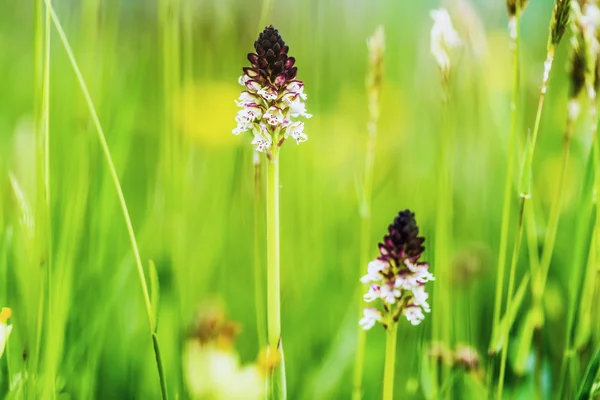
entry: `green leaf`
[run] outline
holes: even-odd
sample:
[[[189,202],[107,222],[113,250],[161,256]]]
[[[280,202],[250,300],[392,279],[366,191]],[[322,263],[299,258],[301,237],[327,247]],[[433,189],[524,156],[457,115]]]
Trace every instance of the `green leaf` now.
[[[598,348],[594,354],[587,367],[586,372],[580,386],[577,396],[577,400],[587,400],[591,398],[591,394],[594,381],[597,375],[600,368],[600,348]]]
[[[517,375],[521,376],[525,375],[525,372],[527,360],[530,353],[532,340],[535,327],[536,311],[534,309],[530,309],[527,314],[525,321],[521,328],[521,331],[519,336],[517,350],[514,362],[514,370]]]
[[[523,300],[529,281],[529,274],[526,274],[523,278],[513,298],[512,303],[513,305],[511,313],[507,317],[506,313],[502,318],[498,328],[493,331],[492,345],[489,352],[497,353],[500,351],[504,342],[503,332],[505,331],[504,326],[507,322],[509,325],[509,330],[513,325]]]

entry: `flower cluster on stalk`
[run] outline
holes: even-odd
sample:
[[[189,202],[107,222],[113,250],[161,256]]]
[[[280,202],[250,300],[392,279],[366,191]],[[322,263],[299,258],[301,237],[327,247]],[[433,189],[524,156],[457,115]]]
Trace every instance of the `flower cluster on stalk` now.
[[[405,210],[400,212],[388,229],[388,233],[379,245],[379,256],[368,264],[368,274],[361,278],[361,282],[370,284],[368,291],[362,296],[367,303],[380,302],[381,308],[369,307],[364,309],[364,316],[359,323],[365,330],[371,328],[379,321],[386,329],[392,323],[396,323],[402,314],[411,324],[418,325],[424,318],[424,313],[430,312],[430,307],[427,301],[428,295],[424,284],[435,279],[429,271],[428,263],[419,261],[424,249],[424,238],[417,235],[419,231],[413,211]]]
[[[297,71],[295,64],[295,58],[288,56],[289,47],[285,43],[277,31],[271,24],[262,32],[254,43],[255,53],[248,53],[248,59],[252,66],[243,68],[243,74],[239,79],[239,83],[246,88],[235,103],[241,108],[236,117],[237,126],[232,132],[237,135],[244,132],[251,132],[254,138],[252,143],[257,151],[266,153],[269,158],[274,150],[278,149],[287,138],[291,137],[298,143],[306,141],[308,137],[304,133],[304,122],[296,121],[298,117],[310,118],[311,115],[307,113],[304,101],[306,97],[302,81],[296,79]]]

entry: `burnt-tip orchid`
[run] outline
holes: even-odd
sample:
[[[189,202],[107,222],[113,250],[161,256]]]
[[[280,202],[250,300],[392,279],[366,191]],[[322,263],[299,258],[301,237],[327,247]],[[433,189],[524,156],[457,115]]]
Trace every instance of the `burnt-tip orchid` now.
[[[289,47],[285,43],[275,28],[269,24],[254,43],[255,53],[249,53],[248,58],[252,66],[243,68],[243,74],[239,79],[239,83],[245,87],[236,103],[241,108],[236,117],[237,126],[232,132],[237,135],[246,132],[250,132],[254,138],[252,142],[256,151],[265,152],[269,158],[273,151],[281,146],[285,140],[291,137],[298,143],[306,141],[308,137],[304,133],[304,123],[295,119],[299,117],[310,118],[304,103],[306,96],[303,83],[296,79],[297,69],[295,65],[295,58],[288,56]]]
[[[379,245],[379,256],[368,264],[367,273],[361,278],[361,282],[370,284],[368,291],[362,296],[366,303],[381,302],[381,309],[372,307],[364,308],[364,316],[359,323],[364,329],[369,329],[379,322],[387,329],[391,323],[396,323],[402,314],[411,324],[418,325],[425,317],[424,313],[430,312],[430,307],[427,301],[428,295],[424,284],[435,279],[429,271],[429,264],[419,261],[424,250],[423,243],[425,238],[418,236],[419,230],[413,213],[407,209],[400,212],[388,229],[388,233]]]

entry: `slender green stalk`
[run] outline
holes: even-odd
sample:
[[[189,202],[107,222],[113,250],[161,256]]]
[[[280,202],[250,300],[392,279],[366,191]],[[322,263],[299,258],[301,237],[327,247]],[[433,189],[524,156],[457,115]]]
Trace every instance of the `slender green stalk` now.
[[[49,135],[49,95],[50,73],[50,15],[48,7],[45,7],[45,13],[42,13],[43,1],[36,1],[36,50],[35,63],[36,99],[36,124],[37,140],[40,145],[38,155],[41,159],[38,163],[39,171],[38,189],[43,199],[38,206],[39,224],[42,228],[40,251],[40,257],[44,264],[46,275],[40,285],[40,296],[39,300],[35,342],[35,355],[33,359],[33,371],[37,370],[41,349],[41,343],[45,323],[49,330],[52,322],[52,311],[50,289],[52,278],[52,259],[50,193],[50,158]],[[41,74],[37,71],[41,65]]]
[[[393,394],[394,390],[395,368],[396,354],[397,332],[398,323],[393,321],[392,321],[386,331],[386,342],[385,363],[384,370],[383,393],[382,400],[393,400],[394,398]]]
[[[51,289],[53,282],[53,265],[52,261],[53,257],[51,205],[51,193],[50,178],[51,174],[50,165],[50,133],[49,126],[50,120],[49,116],[50,106],[50,66],[51,24],[50,7],[48,6],[45,11],[44,34],[44,55],[43,74],[42,97],[42,126],[44,149],[44,164],[43,168],[44,174],[45,214],[45,243],[46,249],[45,260],[47,288],[46,299],[47,304],[46,327],[50,333],[53,321],[54,311],[50,287]],[[39,342],[37,348],[40,352],[41,336],[36,339]],[[51,4],[51,0],[47,1]]]
[[[531,150],[532,159],[535,152],[536,145],[544,103],[550,71],[551,71],[554,59],[554,47],[547,51],[544,73],[539,97],[538,104],[534,126],[532,135]]]
[[[271,9],[273,1],[274,0],[263,0],[261,10],[259,21],[258,29],[256,29],[260,32],[267,24],[267,17],[269,16]]]
[[[277,351],[280,359],[280,370],[278,374],[274,369],[271,378],[271,386],[276,392],[272,394],[278,399],[286,399],[285,369],[281,336],[281,314],[280,291],[280,246],[279,201],[279,154],[276,150],[267,164],[267,286],[267,310],[268,342],[270,351]]]
[[[514,168],[516,134],[517,128],[517,106],[519,94],[519,45],[520,11],[519,6],[520,2],[517,1],[517,11],[513,18],[515,18],[515,34],[512,45],[513,57],[512,94],[511,103],[510,126],[508,148],[507,169],[504,188],[503,206],[498,259],[493,318],[492,337],[496,336],[495,331],[500,328],[500,317],[503,298],[503,291],[509,228],[511,209],[511,199]],[[490,343],[490,350],[494,352],[497,350],[491,347],[494,343]]]
[[[561,202],[564,183],[569,160],[570,148],[570,141],[573,129],[574,121],[570,119],[567,126],[563,140],[563,145],[562,154],[563,152],[562,163],[558,183],[551,207],[549,219],[540,266],[537,282],[535,283],[534,300],[541,306],[542,297],[546,282],[555,242],[559,219]]]
[[[369,137],[367,143],[367,147],[365,163],[365,172],[364,181],[362,187],[360,214],[361,219],[360,234],[359,275],[363,273],[365,268],[369,261],[369,244],[371,228],[371,204],[372,192],[373,170],[375,148],[376,132],[376,124],[370,124]],[[357,400],[362,399],[362,383],[364,367],[364,359],[366,339],[366,331],[359,327],[355,361],[355,366],[353,379],[353,392],[352,399]],[[360,300],[358,312],[359,318],[362,316],[363,305]],[[361,283],[360,288],[364,289],[365,285]]]
[[[452,190],[452,154],[454,147],[453,129],[449,125],[449,81],[444,78],[442,85],[443,89],[441,121],[441,136],[439,140],[437,174],[438,178],[437,187],[437,195],[439,200],[437,204],[436,223],[434,247],[434,253],[436,280],[440,283],[435,286],[435,294],[433,298],[434,303],[433,308],[437,310],[432,319],[432,330],[433,340],[440,341],[448,346],[452,346],[452,331],[451,306],[452,302],[448,284],[451,278],[449,269],[451,265],[449,251],[451,244],[451,224],[453,211]],[[443,365],[433,370],[433,392],[437,393],[438,389],[449,376],[450,371],[447,365]]]
[[[520,250],[523,229],[522,228],[523,215],[527,198],[522,196],[519,214],[517,236],[513,251],[509,276],[507,299],[507,304],[506,315],[511,315],[513,304],[512,300],[514,289],[516,271]],[[511,326],[508,319],[507,319],[502,327],[503,331],[503,342],[501,354],[500,370],[497,391],[496,399],[502,399],[502,397],[508,350],[510,329]]]
[[[359,276],[363,274],[369,260],[369,246],[371,231],[371,208],[374,168],[375,150],[379,117],[380,100],[383,74],[383,60],[385,44],[384,27],[380,26],[372,37],[368,39],[367,45],[369,52],[369,73],[367,79],[367,89],[369,101],[368,105],[369,111],[369,122],[367,126],[368,136],[366,148],[364,176],[361,189],[360,208]],[[354,371],[352,396],[353,400],[360,400],[362,396],[362,385],[366,339],[366,331],[357,326],[358,332]],[[362,318],[363,306],[359,300],[358,317]],[[363,293],[366,285],[360,284],[361,293]]]
[[[108,145],[107,141],[92,99],[84,79],[62,26],[58,17],[49,0],[44,0],[50,12],[51,18],[67,54],[83,94],[91,116],[92,120],[97,132],[99,141],[113,181],[126,225],[134,256],[149,324],[151,337],[155,354],[159,376],[161,391],[164,400],[167,398],[166,382],[158,348],[158,340],[156,336],[156,329],[149,292],[138,246],[127,205],[124,196],[118,175]]]
[[[262,231],[260,221],[261,212],[260,211],[262,195],[261,194],[262,187],[261,180],[261,175],[262,171],[259,154],[258,152],[254,151],[254,198],[253,211],[254,217],[253,221],[254,229],[254,257],[253,261],[254,271],[254,285],[257,332],[259,344],[262,348],[267,341],[267,335],[265,329],[264,292],[264,285],[263,281],[264,277],[263,269],[263,265],[261,261],[261,255]]]

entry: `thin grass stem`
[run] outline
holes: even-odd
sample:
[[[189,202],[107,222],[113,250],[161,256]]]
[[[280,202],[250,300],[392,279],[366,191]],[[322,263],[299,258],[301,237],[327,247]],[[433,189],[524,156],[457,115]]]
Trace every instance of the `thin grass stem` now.
[[[148,288],[139,249],[135,235],[127,205],[120,182],[103,129],[90,94],[66,35],[58,17],[49,0],[44,0],[50,12],[51,18],[58,34],[67,54],[83,94],[91,116],[92,120],[97,132],[102,151],[105,157],[110,174],[113,181],[126,225],[134,256],[147,315],[150,329],[150,333],[158,369],[162,398],[166,400],[167,396],[166,381],[159,351],[158,339],[156,336],[156,327]]]
[[[497,271],[493,317],[492,338],[496,336],[495,332],[500,328],[500,317],[503,299],[503,291],[509,228],[510,224],[511,206],[512,201],[511,197],[512,191],[515,156],[515,148],[517,125],[517,106],[519,94],[519,43],[520,15],[519,2],[517,1],[517,7],[516,14],[513,16],[515,24],[515,35],[511,46],[513,54],[512,77],[512,91],[510,117],[510,127],[508,147],[507,169],[504,187],[503,205]],[[493,353],[495,350],[491,342],[490,349]]]
[[[380,103],[383,75],[383,62],[385,43],[384,29],[380,25],[372,37],[368,39],[367,44],[369,55],[369,72],[367,78],[367,87],[369,118],[367,126],[368,138],[367,138],[363,181],[361,186],[360,209],[359,271],[358,276],[362,274],[369,261],[369,245],[371,233],[371,210],[374,170],[375,151],[380,108]],[[357,327],[358,331],[353,380],[352,400],[358,400],[362,399],[362,385],[366,339],[366,331],[360,327]],[[362,318],[363,306],[359,300],[358,318]],[[359,287],[363,294],[366,285],[361,283]]]
[[[514,246],[509,274],[506,315],[511,315],[513,311],[512,309],[513,305],[512,299],[514,290],[516,271],[520,250],[523,229],[523,225],[522,223],[525,206],[527,199],[526,197],[522,197],[520,207],[518,224],[516,241]],[[501,354],[500,368],[496,399],[502,399],[503,390],[509,341],[510,327],[511,327],[508,317],[502,327],[503,331],[503,342]]]

